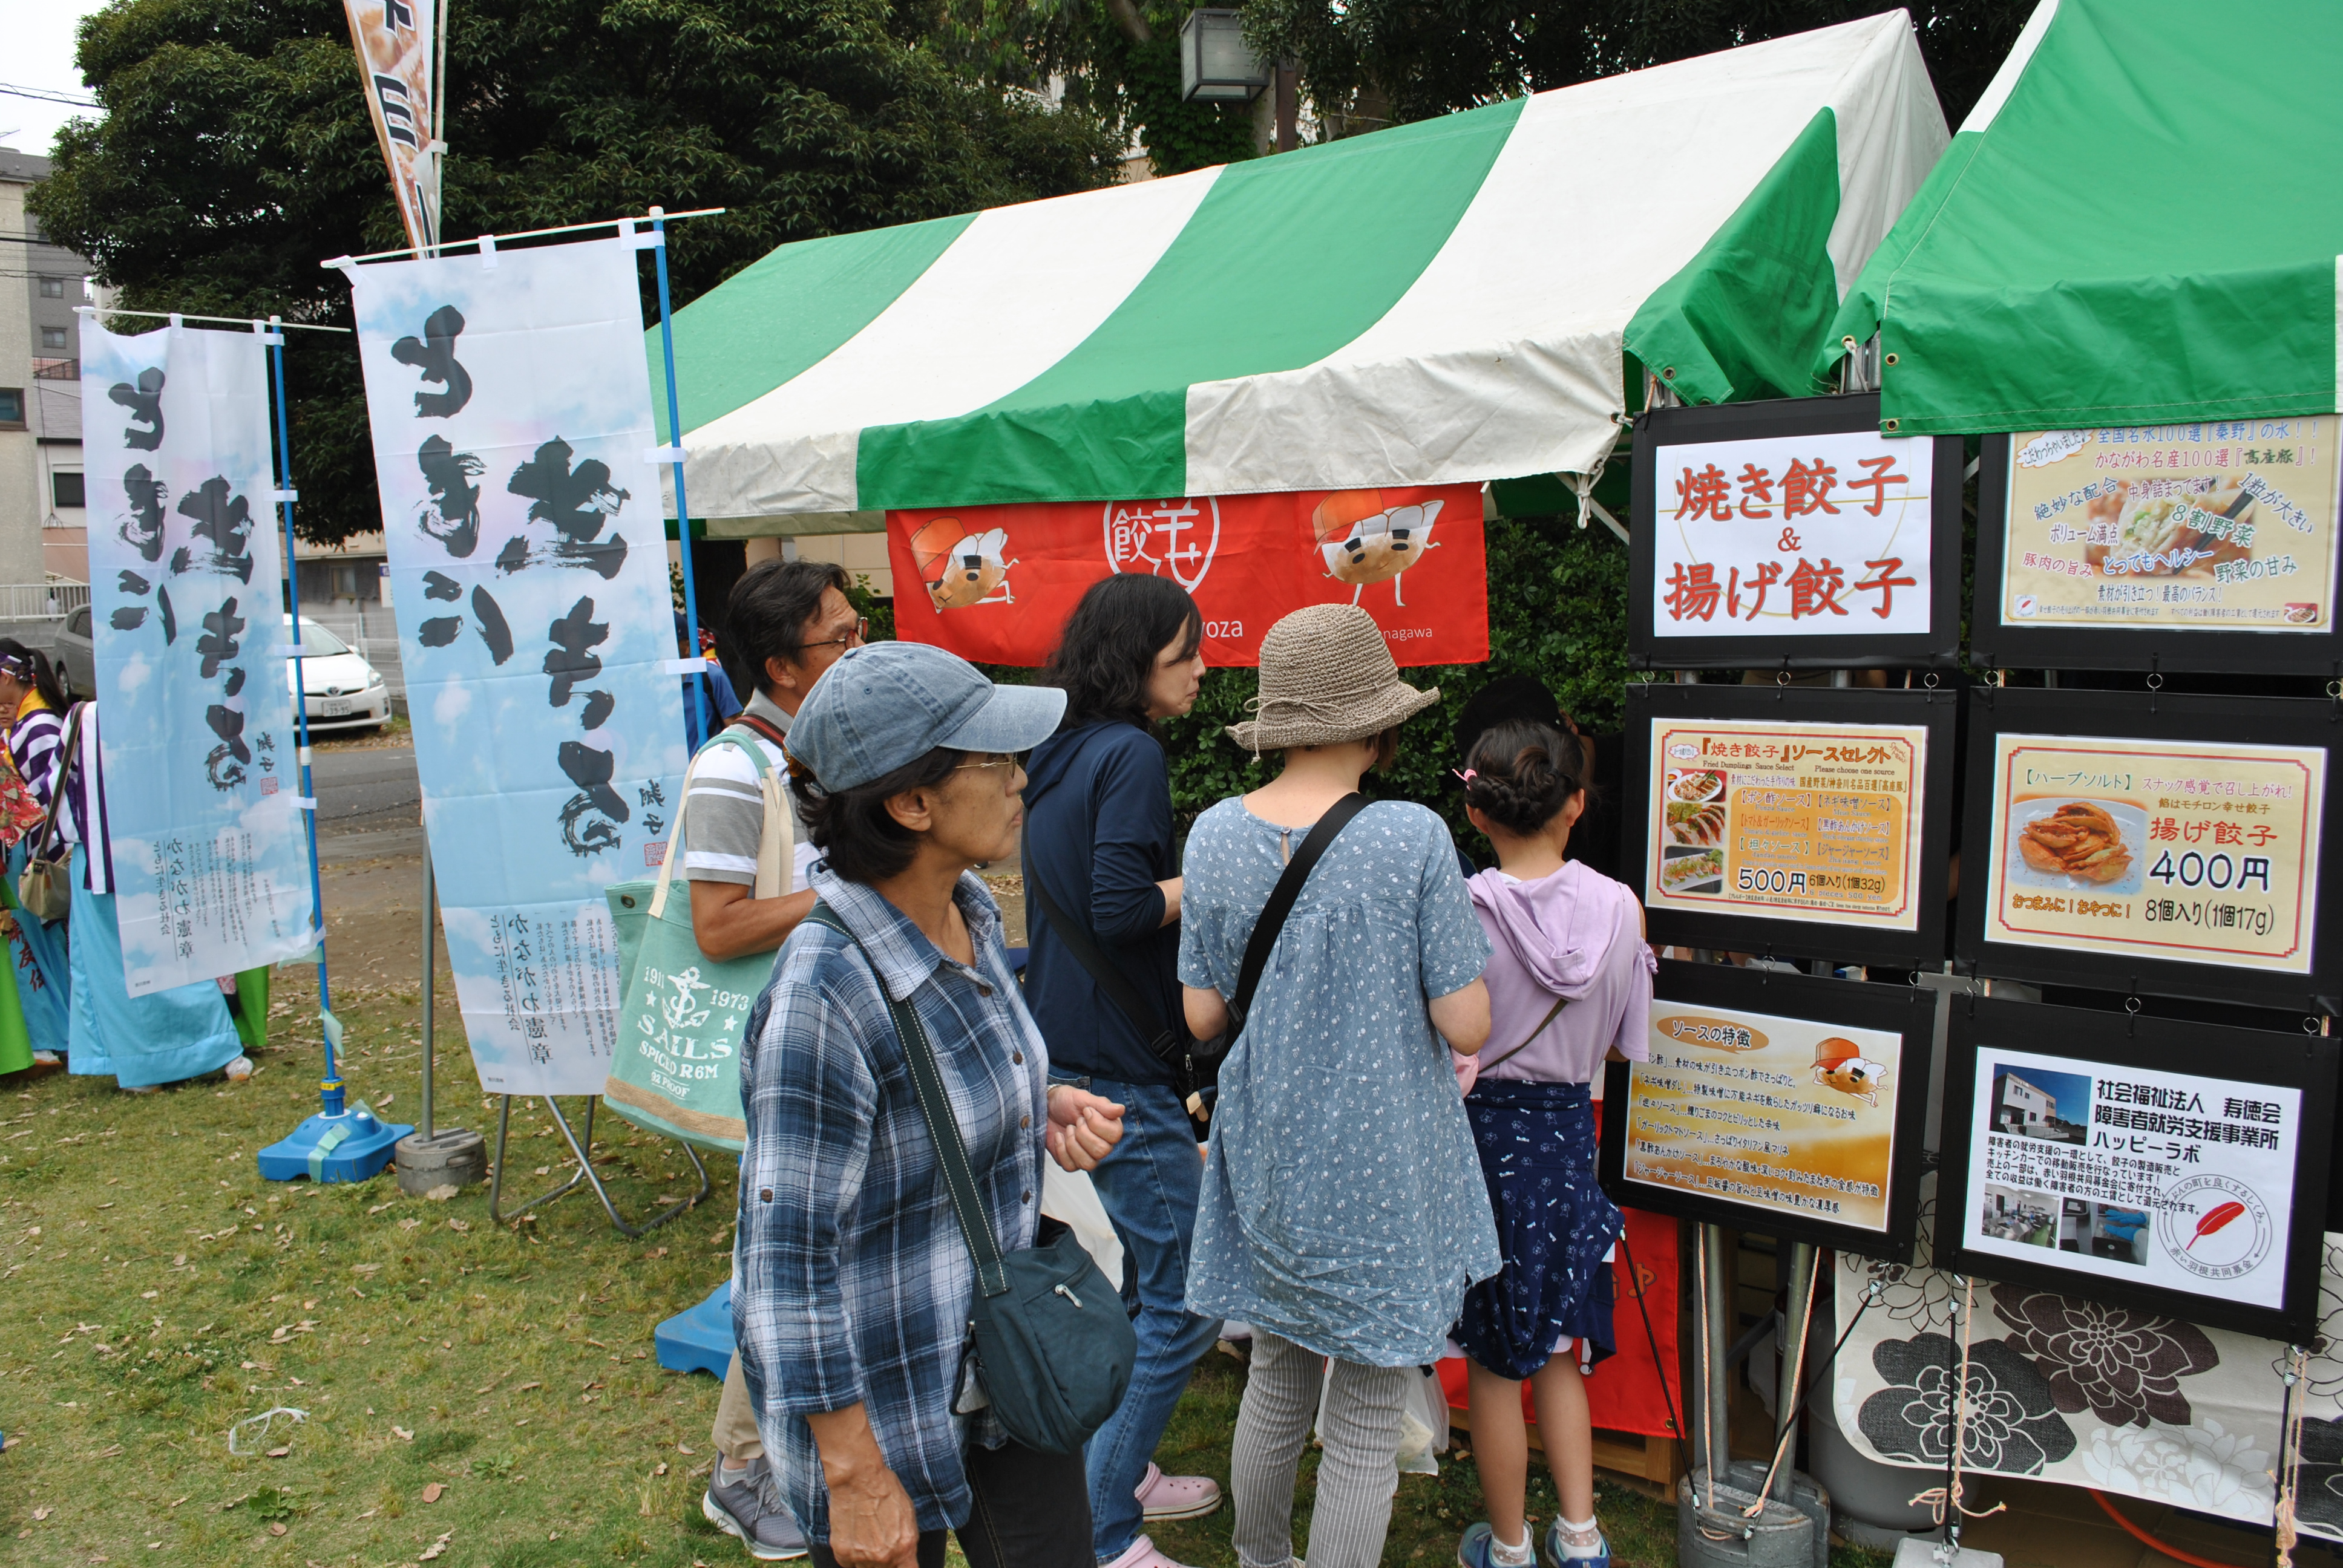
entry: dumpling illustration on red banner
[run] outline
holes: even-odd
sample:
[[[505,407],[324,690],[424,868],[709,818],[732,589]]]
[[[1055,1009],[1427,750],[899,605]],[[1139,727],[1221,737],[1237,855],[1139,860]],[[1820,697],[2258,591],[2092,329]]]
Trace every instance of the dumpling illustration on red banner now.
[[[937,610],[963,608],[987,603],[1013,604],[1016,599],[1006,579],[1013,561],[1004,559],[1007,534],[1001,527],[979,531],[955,516],[942,516],[926,522],[911,537],[910,547],[920,578]]]
[[[1404,604],[1400,579],[1432,548],[1431,532],[1444,503],[1436,498],[1421,503],[1387,505],[1381,490],[1335,491],[1318,503],[1312,514],[1313,531],[1330,577],[1354,587],[1352,603],[1358,604],[1366,586],[1393,581],[1395,604]]]

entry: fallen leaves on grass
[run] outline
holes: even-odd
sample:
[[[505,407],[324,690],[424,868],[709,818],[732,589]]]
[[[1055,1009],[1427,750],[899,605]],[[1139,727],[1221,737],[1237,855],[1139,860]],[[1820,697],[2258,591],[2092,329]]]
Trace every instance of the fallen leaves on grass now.
[[[395,1424],[391,1428],[392,1432],[399,1439],[406,1442],[412,1442],[415,1434],[412,1431]]]
[[[426,1504],[436,1503],[447,1490],[444,1483],[433,1482],[422,1488],[421,1500]]]
[[[452,1529],[439,1537],[419,1554],[417,1562],[428,1562],[436,1560],[447,1551],[455,1533]]]

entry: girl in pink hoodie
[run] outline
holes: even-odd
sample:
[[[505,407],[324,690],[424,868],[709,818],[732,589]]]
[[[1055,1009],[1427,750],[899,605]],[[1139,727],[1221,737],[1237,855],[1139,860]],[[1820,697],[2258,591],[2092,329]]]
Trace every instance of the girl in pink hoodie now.
[[[1543,723],[1513,719],[1493,726],[1474,743],[1463,777],[1468,816],[1496,849],[1500,867],[1472,878],[1467,889],[1494,954],[1485,972],[1493,1024],[1480,1059],[1456,1059],[1505,1262],[1499,1276],[1470,1288],[1453,1336],[1469,1358],[1472,1427],[1490,1519],[1468,1529],[1457,1553],[1463,1568],[1518,1568],[1536,1562],[1524,1515],[1528,1448],[1519,1385],[1527,1379],[1562,1510],[1544,1543],[1553,1563],[1607,1568],[1609,1547],[1594,1518],[1590,1413],[1581,1374],[1614,1351],[1612,1273],[1607,1259],[1624,1222],[1595,1181],[1595,1122],[1589,1086],[1605,1060],[1644,1060],[1654,965],[1638,902],[1626,887],[1564,857],[1571,831],[1585,806],[1585,756],[1579,740]]]

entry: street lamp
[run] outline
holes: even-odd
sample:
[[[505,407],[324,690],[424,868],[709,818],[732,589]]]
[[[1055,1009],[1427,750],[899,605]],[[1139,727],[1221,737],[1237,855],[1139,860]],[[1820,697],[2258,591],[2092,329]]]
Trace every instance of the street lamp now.
[[[1250,103],[1270,85],[1270,69],[1243,41],[1239,12],[1232,9],[1201,9],[1192,12],[1182,25],[1180,37],[1182,101]]]

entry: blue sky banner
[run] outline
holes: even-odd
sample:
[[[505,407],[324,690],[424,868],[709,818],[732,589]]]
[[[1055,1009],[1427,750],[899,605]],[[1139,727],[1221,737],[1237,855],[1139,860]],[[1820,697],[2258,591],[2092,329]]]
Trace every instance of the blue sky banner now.
[[[425,816],[464,1020],[484,1090],[514,1094],[600,1093],[610,1063],[624,983],[602,890],[655,869],[662,859],[686,756],[663,521],[645,366],[635,249],[617,239],[349,267]]]
[[[134,997],[291,958],[314,947],[310,881],[283,618],[281,532],[274,490],[266,347],[259,334],[172,327],[129,337],[88,324],[81,336],[93,636],[106,788],[126,986]]]

